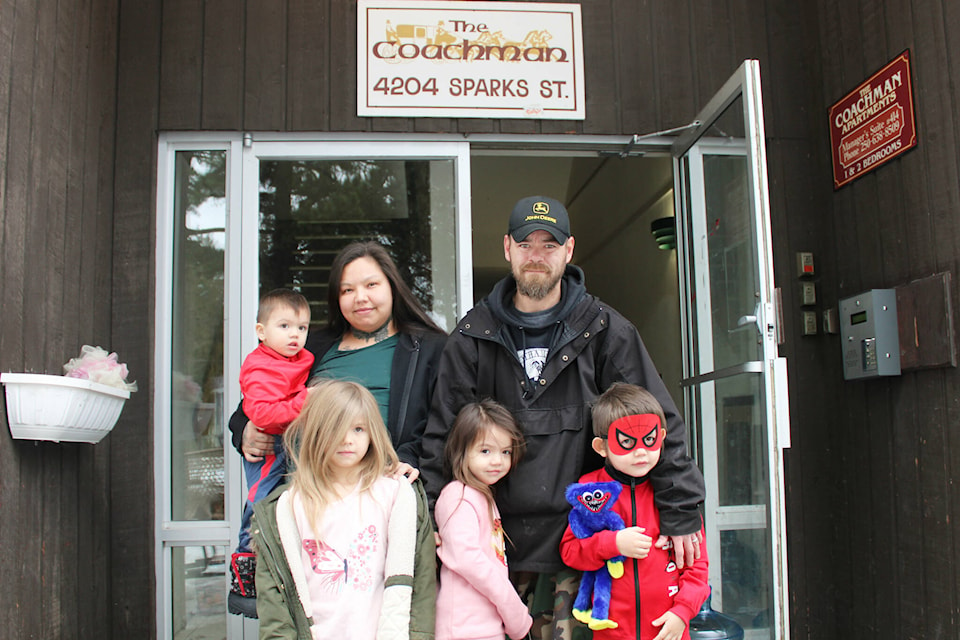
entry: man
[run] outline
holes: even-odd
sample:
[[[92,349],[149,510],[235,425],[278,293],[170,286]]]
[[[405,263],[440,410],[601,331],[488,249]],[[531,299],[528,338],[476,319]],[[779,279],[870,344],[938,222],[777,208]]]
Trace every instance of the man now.
[[[512,210],[503,250],[513,273],[496,284],[492,292],[462,319],[444,347],[419,467],[429,496],[434,501],[445,483],[442,458],[445,435],[462,405],[490,396],[510,409],[523,427],[528,451],[516,469],[495,487],[505,532],[514,544],[507,556],[522,588],[529,571],[541,575],[530,588],[538,587],[540,600],[546,581],[553,594],[553,624],[569,627],[569,609],[577,585],[561,561],[558,549],[568,512],[563,490],[585,472],[602,466],[591,452],[591,405],[613,382],[622,381],[646,387],[662,405],[668,422],[661,463],[651,478],[664,535],[655,544],[675,544],[679,566],[688,565],[699,555],[700,505],[704,498],[703,477],[686,452],[686,429],[635,327],[621,315],[586,291],[582,270],[570,264],[574,249],[567,210],[558,200],[535,195],[519,200]]]

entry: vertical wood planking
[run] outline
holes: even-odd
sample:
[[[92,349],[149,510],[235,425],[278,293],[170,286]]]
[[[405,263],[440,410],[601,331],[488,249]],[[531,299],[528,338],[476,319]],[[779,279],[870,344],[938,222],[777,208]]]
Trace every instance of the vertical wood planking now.
[[[84,199],[88,176],[96,177],[99,154],[88,164],[85,132],[91,121],[104,128],[113,143],[113,122],[90,117],[89,100],[113,103],[115,69],[108,66],[109,90],[94,85],[88,73],[90,52],[102,47],[115,48],[115,37],[91,42],[89,0],[40,4],[32,2],[5,3],[0,10],[0,99],[7,108],[2,117],[2,191],[0,244],[4,256],[0,289],[5,325],[0,336],[0,368],[5,371],[61,372],[61,364],[75,353],[81,335],[87,336],[97,308],[109,309],[110,291],[101,289],[98,296],[83,296],[83,285],[104,276],[82,259],[86,255],[110,255],[111,239],[101,240],[106,251],[82,242],[81,232],[87,219],[99,212]],[[83,611],[105,611],[110,597],[105,579],[98,583],[79,569],[81,541],[77,501],[64,496],[77,488],[78,461],[83,447],[12,440],[2,418],[0,455],[4,476],[0,483],[1,535],[6,548],[18,550],[0,570],[5,585],[0,624],[10,637],[106,637],[107,623],[101,622],[87,635],[81,633],[78,619]],[[100,572],[109,571],[109,556],[98,557]],[[107,535],[107,527],[101,524],[100,536]],[[99,487],[85,486],[85,491],[96,492]]]
[[[333,84],[329,75],[332,52],[328,35],[333,27],[330,18],[330,1],[304,0],[289,0],[288,17],[289,50],[287,92],[287,120],[291,131],[322,131],[330,129],[330,89]]]
[[[123,4],[120,12],[118,56],[118,104],[116,128],[116,179],[114,191],[111,343],[144,391],[132,394],[109,438],[111,477],[123,480],[110,483],[110,552],[112,557],[110,581],[113,604],[111,611],[111,632],[114,637],[151,637],[155,626],[154,585],[153,564],[153,545],[145,542],[144,533],[153,531],[153,517],[154,474],[150,445],[153,441],[151,410],[151,386],[154,289],[153,255],[155,248],[153,202],[156,177],[156,132],[158,125],[162,0],[144,0]]]
[[[61,365],[67,360],[62,320],[64,313],[75,314],[78,310],[67,311],[64,307],[66,268],[66,227],[68,218],[78,214],[67,210],[66,194],[69,187],[68,176],[71,107],[69,103],[71,84],[71,72],[76,24],[75,8],[72,3],[57,3],[51,18],[52,25],[49,46],[52,51],[49,102],[42,107],[47,113],[49,143],[42,151],[45,159],[40,168],[44,178],[47,201],[45,218],[47,251],[42,269],[46,272],[47,294],[43,301],[44,315],[48,320],[43,330],[45,334],[46,370],[56,374],[62,373]],[[75,348],[71,343],[70,352]]]
[[[52,79],[49,120],[50,146],[45,151],[46,159],[44,171],[47,175],[49,197],[47,208],[47,277],[49,281],[45,315],[48,319],[46,347],[48,370],[62,374],[61,366],[65,361],[67,351],[62,317],[79,315],[82,311],[76,306],[66,307],[65,292],[76,289],[73,282],[68,282],[67,273],[75,274],[73,247],[68,247],[67,224],[70,219],[80,217],[82,213],[67,207],[67,194],[70,188],[68,170],[70,156],[72,97],[72,63],[76,54],[77,8],[74,3],[57,3],[54,19]],[[76,527],[73,510],[75,503],[61,501],[61,486],[73,484],[72,479],[76,477],[76,456],[62,447],[55,447],[44,459],[43,485],[44,503],[42,538],[46,557],[43,569],[44,583],[44,636],[62,638],[73,632],[74,624],[64,620],[76,620],[77,599],[71,592],[65,600],[63,585],[65,579],[76,585],[75,563]],[[73,352],[77,348],[71,342],[69,349]]]
[[[958,181],[957,134],[956,127],[957,111],[954,92],[943,89],[955,85],[956,70],[949,67],[945,54],[949,35],[944,28],[945,0],[913,0],[914,28],[925,37],[916,38],[914,62],[915,87],[923,101],[924,143],[914,153],[921,153],[928,178],[928,197],[930,217],[935,232],[933,243],[925,248],[933,253],[937,268],[955,268],[960,242]],[[956,557],[951,564],[943,561],[945,550],[955,547],[956,527],[950,523],[959,515],[951,513],[951,489],[947,429],[947,385],[943,370],[918,375],[921,436],[920,478],[926,535],[923,539],[924,593],[928,601],[924,620],[928,634],[933,635],[956,624]]]
[[[956,478],[960,473],[960,381],[956,374],[945,376],[944,390],[946,411],[944,418],[944,425],[946,432],[946,448],[948,455],[948,478]],[[960,562],[960,540],[955,523],[960,515],[960,492],[951,486],[949,497],[952,528],[952,544],[949,550],[955,566]],[[960,4],[943,0],[941,12],[944,34],[960,34]],[[960,41],[955,37],[947,37],[945,44],[945,55],[943,61],[947,69],[953,70],[953,76],[956,77],[956,69],[960,68]],[[954,308],[950,311],[955,314],[958,296],[958,279],[960,279],[960,251],[955,251],[943,264],[941,268],[952,270],[952,296]],[[950,605],[954,619],[960,616],[960,571],[955,568],[953,573],[952,598]],[[955,84],[950,83],[950,118],[956,123],[960,108],[960,99]],[[960,144],[960,133],[954,123],[952,139],[944,140],[944,144],[956,149]],[[953,209],[953,224],[955,229],[957,224],[957,210]],[[957,231],[952,234],[956,242]],[[953,180],[954,188],[958,180]]]
[[[923,553],[923,536],[929,535],[922,505],[924,498],[919,465],[923,455],[923,426],[922,388],[929,376],[925,374],[906,374],[904,378],[896,406],[906,419],[894,434],[894,481],[897,486],[897,570],[896,583],[899,595],[896,617],[905,628],[923,634],[929,601],[923,587],[927,579]],[[922,141],[919,148],[889,163],[904,174],[904,205],[917,214],[911,221],[907,236],[908,270],[916,269],[924,261],[933,266],[933,257],[927,248],[934,232],[929,222],[926,180],[927,173],[922,166]],[[891,43],[902,37],[914,41],[916,30],[911,2],[896,2],[886,9],[899,18],[891,31]],[[923,136],[925,101],[917,95],[915,101],[918,119],[918,133]],[[915,62],[912,68],[915,86],[919,79]],[[890,50],[888,60],[895,53]]]
[[[111,344],[113,245],[113,211],[114,169],[117,99],[117,47],[119,28],[119,0],[94,0],[88,49],[90,53],[89,72],[90,83],[87,92],[84,153],[84,246],[94,246],[94,256],[88,259],[84,250],[84,262],[88,267],[81,294],[81,299],[103,301],[89,309],[90,320],[89,335],[95,344]]]
[[[287,32],[287,2],[283,0],[251,0],[246,3],[247,9],[246,14],[244,58],[244,129],[252,131],[280,131],[285,129],[286,100]]]
[[[28,157],[30,198],[28,208],[32,215],[26,216],[25,243],[33,249],[25,254],[24,265],[26,276],[23,289],[24,309],[23,337],[26,366],[32,370],[48,373],[59,373],[49,370],[51,355],[47,350],[47,301],[52,278],[48,276],[46,254],[49,250],[46,216],[50,213],[50,190],[47,152],[51,145],[56,124],[53,116],[54,52],[56,35],[56,5],[37,4],[36,42],[43,44],[35,47],[33,68],[26,71],[32,78],[31,119]]]
[[[870,496],[856,494],[858,476],[862,474],[860,449],[867,430],[867,412],[872,394],[870,387],[877,382],[868,381],[863,384],[845,383],[846,402],[840,414],[846,427],[836,438],[841,500],[834,503],[836,545],[834,582],[837,586],[836,597],[836,614],[840,630],[853,628],[855,605],[853,563],[862,559],[863,542],[850,532],[856,526],[862,524],[862,504]],[[844,297],[876,284],[864,278],[861,266],[861,234],[870,237],[872,226],[862,227],[857,215],[857,189],[863,186],[852,184],[834,195],[834,253],[838,256],[837,275],[842,279],[838,293]],[[834,24],[836,40],[831,51],[835,65],[827,72],[837,88],[828,93],[828,102],[834,101],[860,81],[864,72],[860,52],[851,47],[850,42],[859,41],[859,10],[854,2],[845,6],[839,5],[829,18]]]
[[[14,304],[13,288],[8,280],[20,269],[8,263],[16,259],[16,252],[7,246],[15,240],[16,233],[10,233],[18,226],[22,226],[22,211],[10,207],[17,200],[9,195],[8,186],[15,194],[19,189],[10,180],[11,176],[16,181],[17,174],[10,175],[11,161],[15,156],[8,145],[9,140],[16,137],[19,124],[14,118],[17,113],[11,98],[16,92],[14,73],[16,45],[15,12],[19,8],[16,1],[0,3],[0,104],[9,107],[0,117],[0,251],[4,257],[0,262],[0,300],[5,314],[19,311]],[[23,528],[20,521],[21,495],[19,484],[20,468],[19,450],[14,444],[7,427],[6,411],[0,413],[0,466],[3,476],[0,486],[0,539],[10,543],[12,548],[19,548]],[[6,585],[7,593],[19,595],[3,599],[7,606],[0,606],[0,629],[16,630],[19,626],[19,596],[22,590],[19,562],[0,562],[0,583]],[[0,355],[3,368],[19,366],[19,353],[10,348],[15,322],[0,323]],[[0,397],[0,404],[5,405],[5,398]]]
[[[201,118],[202,65],[205,17],[203,0],[164,0],[163,5],[163,23],[161,47],[159,106],[158,127],[163,130],[194,130],[200,128]]]
[[[69,64],[67,94],[63,100],[68,110],[67,149],[65,153],[66,164],[66,182],[64,190],[65,219],[63,260],[67,267],[63,277],[62,306],[58,314],[58,326],[64,345],[64,360],[67,352],[78,353],[81,341],[90,341],[92,337],[90,329],[91,314],[86,312],[73,314],[64,311],[68,309],[78,310],[86,307],[86,300],[80,295],[84,282],[92,273],[83,267],[85,254],[95,254],[95,247],[83,246],[82,226],[90,214],[84,208],[85,151],[84,136],[89,114],[87,110],[87,93],[90,89],[89,65],[90,55],[90,0],[82,0],[70,7],[73,13],[64,23],[73,25],[73,38],[66,63]]]
[[[690,25],[690,6],[688,0],[665,3],[653,2],[652,18],[655,29],[654,42],[655,52],[654,64],[657,71],[657,80],[654,96],[659,130],[687,125],[706,102],[707,96],[703,99],[695,93],[695,67],[692,55],[692,33]]]
[[[717,92],[725,81],[743,62],[734,56],[732,37],[732,21],[728,12],[729,2],[725,0],[717,0],[712,2],[691,6],[689,19],[691,27],[689,42],[685,43],[693,51],[692,56],[695,63],[694,82],[691,88],[696,104],[703,105]],[[760,10],[754,7],[753,11]]]
[[[629,134],[643,134],[656,132],[658,128],[655,109],[651,108],[656,96],[655,76],[659,73],[653,63],[653,40],[656,27],[651,17],[650,1],[646,0],[615,0],[612,4],[612,20],[615,27],[613,33],[616,63],[619,79],[619,105],[620,131]]]
[[[896,515],[889,506],[890,496],[896,495],[897,486],[891,471],[894,467],[895,457],[892,447],[894,432],[901,425],[915,424],[915,416],[906,413],[895,398],[900,386],[889,385],[885,393],[868,404],[868,421],[871,431],[864,441],[868,450],[872,472],[864,489],[871,496],[869,513],[864,528],[870,532],[870,542],[864,561],[856,563],[864,567],[870,587],[864,595],[862,606],[855,614],[865,622],[866,628],[878,635],[897,627],[897,610],[887,604],[896,600],[896,555],[887,541],[896,538]],[[878,171],[866,184],[870,187],[869,195],[875,204],[874,223],[881,245],[877,263],[866,268],[882,274],[882,286],[892,286],[904,281],[907,260],[903,229],[904,217],[896,213],[902,205],[901,174],[899,168],[883,177]],[[885,2],[877,0],[864,0],[862,10],[862,45],[866,67],[873,69],[878,68],[890,58],[886,24]],[[864,203],[857,208],[870,216],[870,203]]]
[[[204,20],[202,62],[202,83],[201,128],[208,130],[240,130],[243,124],[244,39],[245,3],[234,0],[206,0],[203,6]]]
[[[83,246],[94,248],[82,251],[84,276],[79,299],[103,301],[92,306],[82,334],[97,344],[111,344],[112,295],[110,278],[113,262],[113,170],[117,85],[116,75],[119,10],[118,0],[94,0],[91,10],[86,46],[89,57],[87,64],[89,82],[86,89],[83,159]],[[78,462],[77,485],[84,488],[78,495],[77,573],[88,587],[87,596],[78,611],[77,638],[108,637],[112,626],[111,613],[114,609],[111,584],[112,566],[110,482],[109,464],[111,443],[109,435],[106,441],[98,444]],[[95,474],[86,472],[92,466],[100,471]]]
[[[585,107],[588,117],[583,126],[583,133],[600,133],[615,132],[621,129],[618,114],[621,107],[618,86],[618,69],[616,65],[614,52],[616,32],[630,26],[614,24],[611,0],[598,0],[593,2],[581,4],[585,69],[588,64],[592,72],[585,77]]]
[[[0,6],[6,12],[3,28],[8,36],[9,63],[5,65],[6,72],[4,80],[7,96],[7,101],[3,172],[4,182],[2,220],[3,278],[0,284],[3,293],[2,308],[8,317],[22,318],[24,307],[24,265],[27,211],[31,204],[29,155],[32,117],[32,91],[33,45],[36,29],[36,11],[25,2],[21,4],[5,3]],[[23,356],[22,323],[4,322],[0,324],[0,353],[10,360],[4,364],[12,370],[22,370],[25,364]]]
[[[357,117],[356,73],[357,57],[356,47],[357,29],[357,8],[354,3],[331,1],[329,39],[331,51],[338,53],[331,55],[329,61],[329,76],[332,82],[329,95],[330,131],[371,131],[370,119]]]
[[[13,204],[19,219],[20,253],[11,245],[12,235],[6,238],[8,249],[21,272],[11,281],[13,273],[7,272],[7,284],[19,286],[18,299],[11,308],[4,307],[4,313],[17,313],[21,321],[10,325],[19,330],[19,341],[15,350],[24,365],[43,372],[42,319],[35,308],[42,304],[45,272],[35,270],[37,256],[45,252],[45,244],[34,213],[43,211],[45,200],[40,192],[42,163],[38,161],[38,147],[43,144],[42,120],[49,112],[38,112],[38,102],[43,103],[50,78],[42,75],[50,72],[50,51],[38,51],[35,44],[39,39],[49,43],[49,13],[29,4],[21,7],[25,18],[15,33],[13,69],[16,93],[11,97],[11,115],[22,132],[14,138],[11,131],[8,169],[20,170],[19,177],[8,176],[8,206]],[[19,571],[19,601],[26,605],[19,608],[16,632],[21,637],[43,627],[43,550],[41,537],[36,533],[42,528],[43,495],[41,490],[42,460],[39,448],[20,445],[19,475],[20,507],[17,517],[23,525],[15,538],[20,555],[13,560]],[[21,201],[11,203],[9,197],[15,189],[23,191]],[[0,345],[0,351],[8,352]]]

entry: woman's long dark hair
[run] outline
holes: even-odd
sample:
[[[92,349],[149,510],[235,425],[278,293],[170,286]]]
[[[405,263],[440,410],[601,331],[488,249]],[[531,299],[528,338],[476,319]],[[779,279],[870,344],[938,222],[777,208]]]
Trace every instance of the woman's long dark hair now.
[[[425,312],[407,284],[403,280],[395,263],[382,245],[373,241],[350,243],[337,254],[331,266],[328,288],[329,329],[339,335],[345,333],[349,326],[340,309],[339,292],[343,270],[356,259],[368,257],[376,262],[390,284],[393,300],[392,318],[398,333],[413,334],[429,332],[446,334]]]

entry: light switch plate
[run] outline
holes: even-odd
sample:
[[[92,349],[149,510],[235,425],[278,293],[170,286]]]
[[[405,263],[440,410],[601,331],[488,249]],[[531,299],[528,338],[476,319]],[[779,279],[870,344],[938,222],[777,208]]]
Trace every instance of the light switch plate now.
[[[817,314],[813,311],[802,311],[802,327],[803,335],[817,335]]]
[[[811,306],[816,304],[816,287],[814,282],[809,282],[805,281],[800,283],[801,301],[801,306]]]

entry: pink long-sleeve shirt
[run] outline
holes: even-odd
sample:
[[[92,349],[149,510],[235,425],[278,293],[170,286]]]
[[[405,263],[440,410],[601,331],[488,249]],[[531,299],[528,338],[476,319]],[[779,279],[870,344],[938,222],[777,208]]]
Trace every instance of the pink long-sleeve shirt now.
[[[492,517],[486,497],[481,492],[455,480],[444,488],[436,503],[435,512],[441,543],[437,553],[442,562],[436,616],[436,640],[502,640],[505,632],[512,638],[523,638],[532,626],[532,618],[509,579],[504,547],[504,539],[498,511],[494,508]]]

